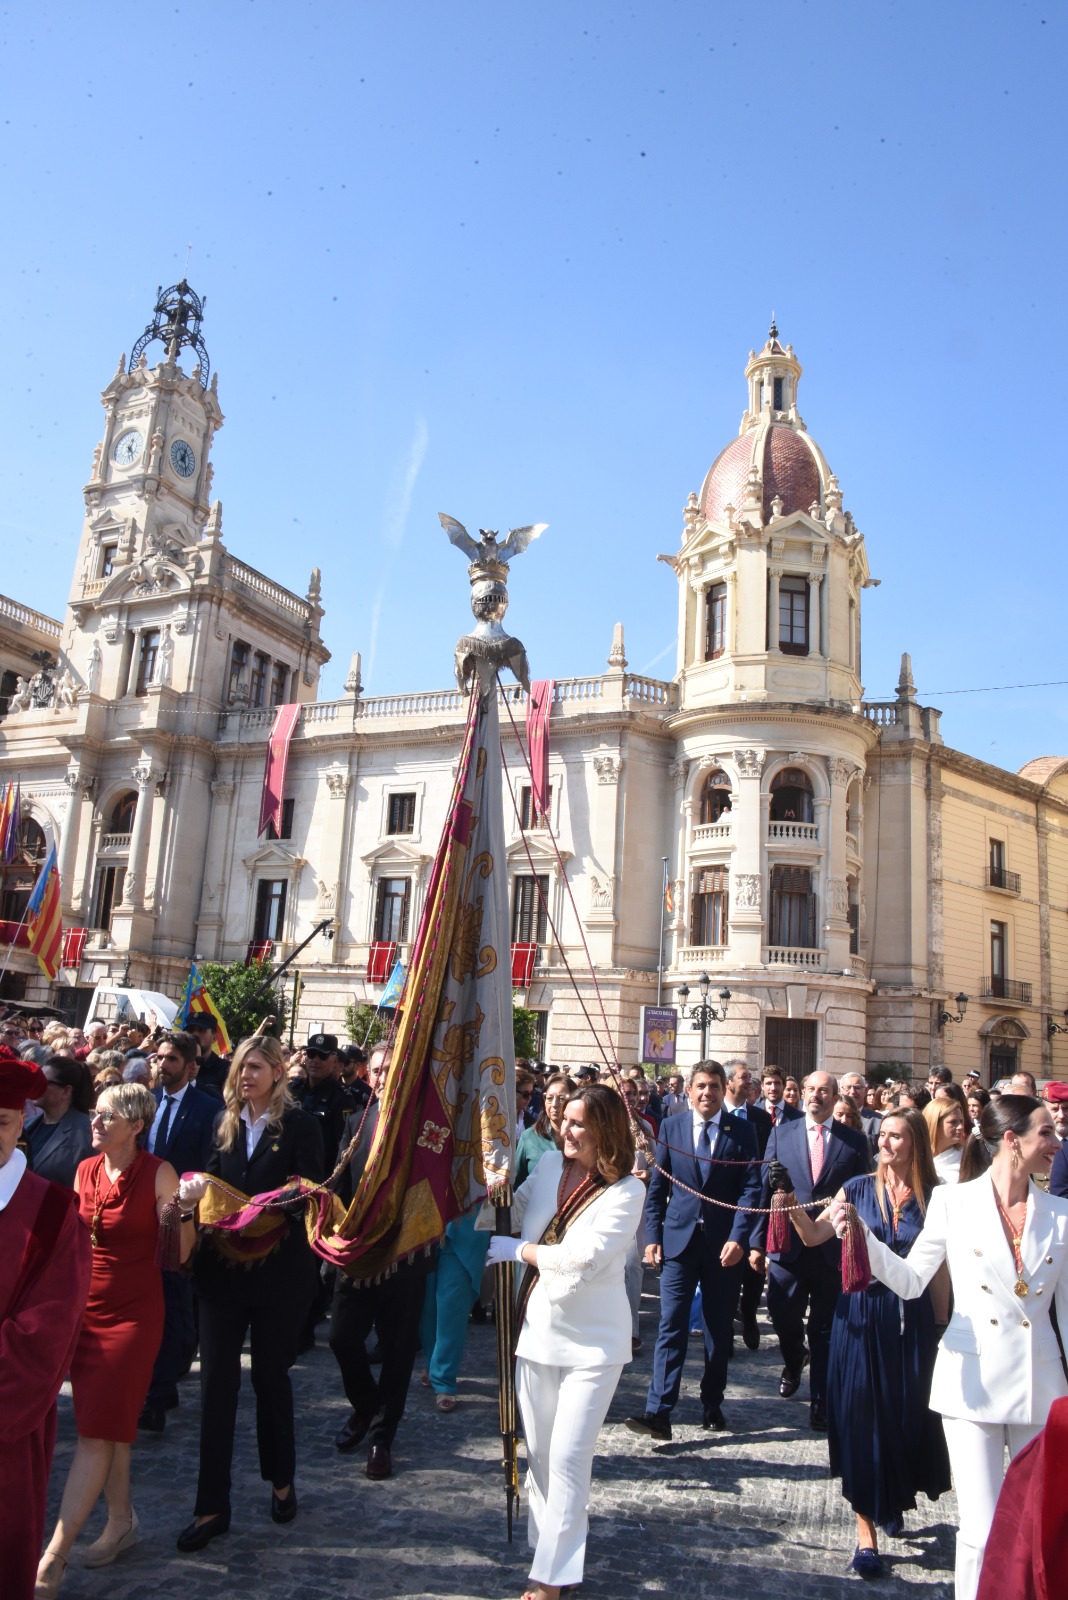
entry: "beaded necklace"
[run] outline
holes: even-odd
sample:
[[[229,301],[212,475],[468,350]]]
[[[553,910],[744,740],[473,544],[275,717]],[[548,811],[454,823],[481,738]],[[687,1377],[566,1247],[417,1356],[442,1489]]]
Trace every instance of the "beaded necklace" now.
[[[102,1160],[94,1178],[93,1199],[93,1212],[90,1227],[91,1246],[98,1250],[102,1245],[101,1228],[104,1212],[127,1168],[122,1168],[111,1182],[105,1195],[101,1198],[100,1187],[100,1178],[105,1169],[105,1162]]]

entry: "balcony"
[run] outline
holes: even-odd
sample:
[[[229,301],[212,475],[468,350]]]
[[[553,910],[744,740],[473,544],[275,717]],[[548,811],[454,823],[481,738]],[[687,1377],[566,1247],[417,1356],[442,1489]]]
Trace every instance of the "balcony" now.
[[[693,830],[693,846],[723,845],[730,842],[731,834],[731,825],[729,816],[714,823],[696,825]]]
[[[768,821],[768,843],[792,845],[801,844],[819,846],[819,824],[793,821]]]
[[[1014,980],[998,975],[980,977],[979,984],[979,998],[984,1001],[994,1001],[1029,1006],[1032,1002],[1032,983]]]
[[[769,946],[764,948],[763,957],[765,965],[779,967],[793,967],[809,970],[824,970],[826,962],[826,951],[816,948]]]
[[[1021,880],[1019,874],[1000,867],[989,866],[987,870],[987,887],[1015,896],[1019,896],[1021,892]]]
[[[128,853],[130,848],[132,835],[128,833],[110,833],[104,835],[101,841],[100,854],[111,854]]]
[[[679,949],[674,966],[678,969],[691,969],[699,970],[716,965],[722,965],[729,960],[729,949],[725,947],[686,946]]]

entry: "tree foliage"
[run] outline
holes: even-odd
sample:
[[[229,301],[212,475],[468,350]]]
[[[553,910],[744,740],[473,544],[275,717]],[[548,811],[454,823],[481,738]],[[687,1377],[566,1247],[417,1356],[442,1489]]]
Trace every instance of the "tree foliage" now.
[[[236,962],[228,966],[214,963],[203,963],[198,970],[208,992],[223,1018],[233,1046],[241,1039],[254,1032],[265,1016],[274,1015],[276,1019],[275,1033],[281,1038],[286,1012],[286,997],[270,987],[254,998],[255,992],[270,972],[270,964],[258,961],[246,966],[244,962]]]
[[[357,1006],[353,1003],[347,1006],[345,1012],[345,1024],[349,1041],[369,1052],[377,1044],[386,1038],[390,1026],[391,1016],[384,1013],[380,1014],[375,1006],[367,1004]]]
[[[534,1059],[537,1053],[537,1041],[538,1025],[537,1012],[523,1007],[513,1006],[513,1040],[516,1059]]]

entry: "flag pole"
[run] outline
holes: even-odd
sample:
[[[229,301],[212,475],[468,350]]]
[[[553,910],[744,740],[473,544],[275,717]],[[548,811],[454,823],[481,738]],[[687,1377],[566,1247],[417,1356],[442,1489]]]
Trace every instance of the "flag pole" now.
[[[669,875],[669,859],[666,855],[662,859],[664,870],[661,898],[660,930],[658,952],[657,995],[657,1007],[661,1005],[662,997],[664,950],[667,898]]]

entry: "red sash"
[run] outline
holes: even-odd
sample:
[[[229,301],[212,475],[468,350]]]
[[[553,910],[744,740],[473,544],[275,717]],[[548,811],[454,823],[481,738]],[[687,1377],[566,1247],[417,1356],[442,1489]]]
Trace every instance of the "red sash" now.
[[[607,1185],[603,1177],[597,1172],[583,1181],[564,1202],[550,1221],[538,1241],[539,1245],[553,1245],[559,1243],[565,1236],[571,1224],[596,1200]],[[538,1267],[528,1265],[521,1283],[517,1299],[515,1330],[517,1339],[522,1325],[531,1294],[540,1276]]]

